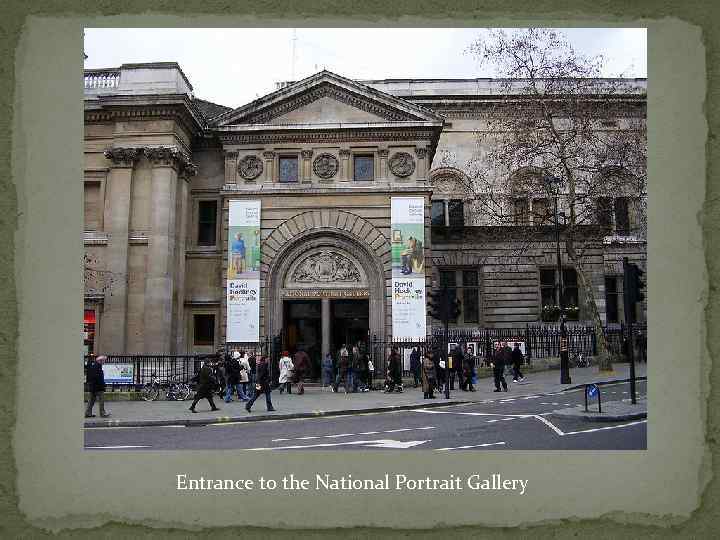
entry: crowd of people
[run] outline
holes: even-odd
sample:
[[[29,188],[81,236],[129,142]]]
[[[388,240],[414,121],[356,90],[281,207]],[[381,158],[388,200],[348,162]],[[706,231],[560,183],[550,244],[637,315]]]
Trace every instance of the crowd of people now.
[[[312,367],[309,355],[302,349],[297,350],[291,358],[289,351],[283,351],[278,363],[277,381],[273,380],[270,359],[266,356],[257,357],[242,350],[225,351],[221,349],[216,354],[205,356],[200,371],[191,379],[197,384],[194,398],[189,410],[194,413],[198,412],[195,407],[201,399],[207,399],[212,411],[219,410],[213,398],[217,395],[229,404],[235,397],[244,403],[249,413],[258,397],[264,394],[267,411],[275,411],[271,399],[271,390],[276,386],[280,393],[292,394],[292,386],[296,385],[298,395],[304,394],[304,381],[311,375]],[[415,389],[421,385],[425,399],[435,399],[434,391],[442,391],[446,384],[454,391],[456,381],[459,390],[474,392],[477,379],[474,356],[469,354],[465,345],[456,345],[448,356],[447,366],[440,352],[427,349],[423,355],[419,347],[412,348],[409,366]],[[361,341],[349,347],[343,343],[335,358],[330,352],[321,362],[322,384],[336,393],[343,386],[346,393],[372,391],[375,377],[375,368]],[[512,366],[514,383],[524,379],[521,369],[524,357],[518,342],[512,350],[507,342],[497,342],[489,363],[493,369],[495,392],[508,391],[505,373],[506,366]],[[84,415],[91,418],[94,404],[99,403],[101,417],[111,416],[105,410],[103,396],[105,385],[102,367],[104,356],[90,359],[86,365],[86,379],[90,398]],[[392,347],[386,363],[384,377],[384,392],[403,392],[403,360],[397,347]]]

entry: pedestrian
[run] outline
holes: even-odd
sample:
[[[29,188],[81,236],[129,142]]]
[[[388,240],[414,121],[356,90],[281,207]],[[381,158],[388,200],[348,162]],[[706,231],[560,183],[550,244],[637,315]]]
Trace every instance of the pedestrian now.
[[[475,358],[469,354],[465,354],[463,360],[463,390],[474,392],[475,390],[473,381],[475,377]]]
[[[422,372],[422,387],[424,395],[424,399],[435,399],[434,392],[433,394],[436,378],[436,371],[435,364],[433,360],[433,355],[431,351],[427,351],[424,358],[421,366]]]
[[[455,376],[457,376],[458,388],[464,391],[465,389],[463,378],[463,365],[464,355],[461,347],[458,343],[453,351],[452,356],[452,365],[450,379],[450,390],[454,390],[454,382]]]
[[[99,408],[100,416],[104,418],[111,416],[105,409],[104,402],[104,392],[106,388],[102,364],[107,360],[106,356],[102,355],[95,358],[91,356],[86,365],[86,382],[89,395],[88,404],[85,413],[86,418],[96,417],[92,412],[96,400],[99,404]]]
[[[340,352],[340,356],[338,364],[338,368],[333,389],[334,392],[337,392],[341,381],[343,382],[346,394],[348,393],[349,384],[350,382],[349,378],[350,364],[349,356],[347,354],[343,354],[344,345]]]
[[[268,412],[276,411],[274,410],[271,400],[271,392],[269,364],[268,360],[265,356],[261,356],[259,362],[257,362],[257,369],[256,390],[255,394],[250,401],[247,402],[245,407],[248,413],[250,413],[253,404],[260,394],[265,394],[266,404],[266,408]]]
[[[353,347],[352,352],[351,368],[353,376],[352,379],[352,392],[356,393],[361,382],[361,378],[364,370],[362,364],[362,357],[358,346],[357,345]]]
[[[304,387],[303,380],[311,366],[310,365],[310,359],[305,351],[301,348],[296,351],[294,358],[294,372],[293,380],[298,386],[298,395],[304,395]]]
[[[441,392],[444,384],[444,363],[441,359],[441,351],[437,350],[432,353],[432,359],[435,367],[435,371],[436,375],[435,382],[436,389]]]
[[[410,370],[413,376],[414,388],[417,388],[422,379],[421,370],[421,362],[419,349],[418,347],[414,347],[410,355]]]
[[[248,397],[253,398],[251,397],[255,394],[257,370],[256,359],[255,353],[251,355],[247,355],[248,375],[249,380],[248,381]]]
[[[195,407],[199,400],[204,398],[208,400],[212,411],[216,411],[220,409],[214,405],[213,395],[217,382],[213,373],[211,362],[209,357],[204,359],[202,367],[198,375],[194,379],[198,384],[194,398],[189,410],[194,413],[197,413]]]
[[[323,386],[332,386],[334,379],[334,361],[331,353],[329,351],[323,360],[322,367],[322,376]]]
[[[512,362],[513,368],[513,382],[523,381],[524,378],[520,370],[520,368],[524,360],[523,352],[520,349],[520,344],[515,342],[511,355]]]
[[[241,367],[239,362],[240,354],[235,350],[227,361],[226,359],[226,369],[227,385],[225,398],[225,402],[228,403],[232,401],[233,394],[236,393],[239,400],[247,401],[247,398],[243,399],[245,397],[240,385],[240,379]]]
[[[215,389],[222,400],[226,394],[226,389],[227,383],[224,363],[219,355],[210,356],[213,371],[216,383]]]
[[[279,378],[278,380],[280,387],[279,391],[282,395],[284,388],[288,394],[291,394],[291,389],[294,366],[292,360],[289,356],[288,351],[283,351],[282,356],[279,362]]]
[[[402,383],[401,359],[396,347],[392,347],[391,352],[388,358],[388,364],[386,382],[386,393],[390,393],[394,391],[399,392],[403,392]]]
[[[495,388],[494,392],[501,392],[501,387],[506,393],[508,390],[507,383],[504,376],[505,362],[505,355],[504,344],[501,342],[497,342],[495,352],[493,358],[493,365],[492,363]]]
[[[250,380],[250,367],[248,359],[246,356],[244,351],[234,351],[232,356],[236,357],[239,365],[239,385],[241,393],[241,401],[248,401],[251,396],[251,391],[249,382]]]
[[[373,382],[375,374],[375,369],[374,364],[370,358],[369,357],[367,362],[368,378],[368,386],[369,390],[373,390]]]

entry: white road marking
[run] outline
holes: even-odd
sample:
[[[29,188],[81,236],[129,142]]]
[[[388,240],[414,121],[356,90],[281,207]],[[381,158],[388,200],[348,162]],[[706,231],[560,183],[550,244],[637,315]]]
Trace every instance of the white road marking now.
[[[540,398],[542,396],[526,396],[521,398],[519,398],[524,400],[535,399]]]
[[[505,445],[505,442],[497,442],[493,443],[489,443],[474,445],[468,445],[456,447],[450,447],[435,449],[435,451],[443,451],[458,450],[474,448],[480,447],[484,447],[496,445]]]
[[[492,423],[500,421],[497,419],[493,420],[490,420],[486,422],[488,423]]]
[[[120,445],[116,446],[86,446],[85,449],[122,449],[143,448],[149,448],[152,446],[146,445]]]
[[[332,447],[350,445],[355,445],[368,447],[392,449],[406,449],[423,444],[427,442],[431,442],[430,440],[408,441],[401,441],[385,439],[370,441],[352,441],[337,443],[322,443],[307,445],[297,445],[276,447],[256,448],[249,448],[244,450],[256,451],[275,450],[298,449],[305,449],[325,447]]]
[[[503,418],[502,420],[506,421],[509,420],[513,420],[516,418],[514,417],[511,417],[507,418]]]
[[[510,416],[520,418],[526,418],[534,416],[534,415],[530,413],[526,414],[513,414],[491,413],[469,412],[440,411],[437,410],[421,409],[407,411],[410,412],[418,412],[430,414],[453,414],[458,415],[481,416],[495,416],[508,417]]]
[[[600,428],[595,428],[587,430],[568,432],[564,433],[564,435],[571,435],[578,434],[595,432],[605,430],[622,428],[640,424],[648,422],[645,418],[644,420],[619,425],[602,427]]]
[[[536,418],[547,425],[549,427],[557,434],[561,436],[564,434],[561,430],[549,421],[543,417],[536,414],[535,418]]]
[[[405,428],[383,431],[373,431],[358,433],[351,433],[335,434],[319,436],[308,436],[293,438],[280,438],[272,439],[271,442],[280,442],[294,440],[303,440],[327,438],[334,438],[349,437],[363,435],[371,435],[385,433],[393,433],[418,430],[425,430],[436,429],[436,426],[424,426],[426,427],[410,428]]]

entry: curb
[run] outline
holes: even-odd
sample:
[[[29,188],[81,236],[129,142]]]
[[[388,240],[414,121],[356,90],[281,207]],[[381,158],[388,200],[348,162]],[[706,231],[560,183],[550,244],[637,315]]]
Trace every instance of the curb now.
[[[624,415],[602,416],[597,415],[595,416],[581,416],[585,421],[594,422],[603,422],[622,421],[643,419],[647,419],[647,411],[642,412],[630,413]]]
[[[463,400],[449,400],[441,402],[437,401],[430,403],[368,408],[360,409],[350,409],[326,411],[318,411],[273,415],[251,416],[230,416],[200,419],[189,418],[185,419],[136,421],[130,420],[108,420],[83,423],[85,428],[121,427],[183,426],[201,426],[215,424],[245,422],[254,422],[274,420],[282,420],[336,416],[344,416],[365,413],[398,411],[428,408],[434,408],[452,405],[460,405],[474,402]]]
[[[602,381],[594,381],[586,383],[576,385],[572,386],[562,389],[562,391],[567,391],[581,389],[590,384],[594,384],[600,386],[604,385],[620,383],[625,382],[630,382],[631,378],[626,378],[624,379],[613,379]],[[647,380],[647,376],[639,376],[635,377],[635,381]]]

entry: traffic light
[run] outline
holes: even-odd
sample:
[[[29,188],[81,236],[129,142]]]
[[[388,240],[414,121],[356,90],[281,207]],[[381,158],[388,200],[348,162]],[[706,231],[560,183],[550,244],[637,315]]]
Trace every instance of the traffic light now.
[[[629,278],[628,280],[630,288],[630,300],[632,304],[642,302],[645,298],[644,290],[646,286],[642,278],[645,272],[641,270],[638,265],[631,263],[628,266]]]

